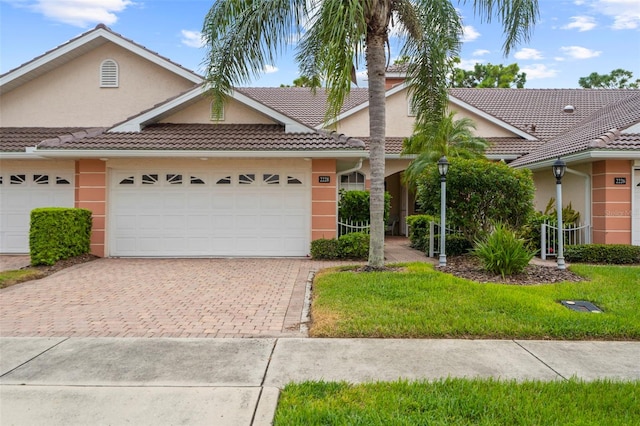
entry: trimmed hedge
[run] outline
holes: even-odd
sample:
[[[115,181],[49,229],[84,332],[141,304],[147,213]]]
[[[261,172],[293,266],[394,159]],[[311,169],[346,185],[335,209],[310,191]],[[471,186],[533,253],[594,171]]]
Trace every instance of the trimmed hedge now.
[[[582,245],[571,245],[564,248],[564,256],[566,260],[571,262],[594,263],[623,264],[631,264],[640,263],[640,246],[636,246],[619,244],[586,244]]]
[[[409,227],[409,236],[411,247],[424,252],[428,250],[428,241],[429,225],[431,221],[438,222],[433,215],[413,215],[407,216],[406,220]]]
[[[51,207],[47,208],[38,208],[31,211],[30,220],[30,230],[29,237],[31,261],[31,265],[53,265],[59,260],[85,254],[90,252],[90,242],[92,223],[91,211],[84,209]]]
[[[312,241],[310,250],[312,258],[322,260],[348,259],[359,260],[367,260],[369,252],[369,235],[362,233],[356,232],[341,236],[337,239],[320,239]]]

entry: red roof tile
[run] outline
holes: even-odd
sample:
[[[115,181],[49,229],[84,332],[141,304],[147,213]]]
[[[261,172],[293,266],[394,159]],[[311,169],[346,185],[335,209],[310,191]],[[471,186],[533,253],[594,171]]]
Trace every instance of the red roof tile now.
[[[304,151],[327,150],[362,150],[365,146],[360,140],[333,133],[320,132],[306,133],[284,133],[284,126],[279,125],[221,124],[156,124],[145,127],[141,132],[106,132],[95,136],[68,140],[57,138],[46,140],[38,145],[38,150],[64,150],[68,149],[83,150],[173,150],[196,151]]]
[[[77,134],[93,130],[88,128],[70,127],[49,128],[47,127],[0,127],[0,152],[24,152],[26,147],[34,147],[44,140],[58,137],[63,138],[70,138],[73,134]]]

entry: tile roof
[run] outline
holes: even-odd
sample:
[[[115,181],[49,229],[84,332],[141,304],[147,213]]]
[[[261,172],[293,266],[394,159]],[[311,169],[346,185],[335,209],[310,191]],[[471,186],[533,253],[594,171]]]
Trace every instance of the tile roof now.
[[[590,150],[640,150],[640,134],[634,133],[621,133],[621,131],[634,125],[640,123],[640,91],[634,90],[632,94],[614,103],[605,106],[586,117],[573,128],[543,145],[540,149],[534,151],[516,160],[512,164],[516,166],[520,166]]]
[[[315,96],[309,88],[289,87],[244,87],[240,88],[236,88],[237,91],[299,122],[311,127],[316,127],[324,122],[327,105],[327,93],[322,89],[317,89]],[[368,101],[368,89],[362,88],[352,88],[340,112],[345,112],[355,107]]]
[[[333,133],[324,132],[302,133],[285,133],[282,125],[258,124],[153,124],[145,128],[140,132],[107,132],[79,139],[64,139],[56,138],[45,140],[38,145],[38,150],[152,150],[217,151],[304,151],[327,150],[362,150],[365,146],[360,140]]]
[[[83,133],[91,132],[93,129],[74,127],[59,127],[55,128],[43,127],[0,127],[0,152],[24,152],[26,148],[35,146],[44,140],[57,137],[70,139],[74,135],[78,136]]]
[[[450,95],[489,114],[494,117],[511,125],[541,140],[548,141],[571,129],[595,112],[606,106],[637,94],[639,90],[573,89],[496,89],[454,88],[449,91]],[[575,108],[573,113],[563,112],[563,107],[571,105]]]

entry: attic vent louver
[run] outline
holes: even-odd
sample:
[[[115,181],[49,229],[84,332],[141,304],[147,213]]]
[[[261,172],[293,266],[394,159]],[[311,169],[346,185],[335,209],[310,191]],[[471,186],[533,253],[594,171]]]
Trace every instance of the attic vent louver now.
[[[119,86],[118,69],[118,65],[113,59],[108,59],[103,61],[100,67],[100,87],[111,88],[116,88]]]

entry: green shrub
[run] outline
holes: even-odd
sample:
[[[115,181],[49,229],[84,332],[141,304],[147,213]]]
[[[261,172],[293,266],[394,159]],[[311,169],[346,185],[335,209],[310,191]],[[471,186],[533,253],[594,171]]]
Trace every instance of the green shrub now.
[[[52,265],[59,260],[85,254],[90,252],[90,242],[92,222],[91,211],[85,209],[67,208],[38,208],[31,211],[30,220],[30,230],[29,237],[31,261],[31,265]]]
[[[370,195],[369,191],[360,191],[356,190],[348,191],[341,190],[338,206],[338,215],[341,220],[347,220],[364,222],[364,221],[368,222],[370,219]],[[385,192],[385,206],[384,217],[385,223],[388,220],[391,206],[391,195],[387,192]]]
[[[430,222],[438,222],[432,215],[413,215],[411,216],[407,216],[406,220],[409,227],[409,236],[411,247],[424,252],[428,251],[428,239]]]
[[[360,233],[356,232],[340,236],[338,240],[340,258],[353,259],[368,259],[369,247],[370,238],[368,234]]]
[[[522,272],[534,256],[534,252],[526,248],[525,244],[525,240],[516,236],[515,232],[509,229],[503,223],[496,223],[493,231],[483,240],[477,241],[473,253],[482,261],[484,268],[488,271],[499,274],[503,277]]]
[[[582,245],[571,245],[564,248],[564,256],[566,260],[571,262],[594,263],[621,264],[629,264],[640,263],[640,246],[625,245],[619,244],[586,244]]]
[[[313,259],[335,259],[339,258],[340,254],[339,245],[337,239],[318,239],[311,242],[311,247],[310,251]]]
[[[447,226],[461,231],[469,241],[475,241],[491,230],[493,222],[502,222],[514,229],[518,229],[526,223],[533,211],[533,201],[535,190],[531,171],[527,169],[514,169],[503,163],[492,162],[485,160],[469,160],[451,157],[446,182],[447,193],[446,200]],[[441,182],[436,163],[427,167],[417,182],[417,200],[425,212],[439,217],[441,198],[440,190]]]
[[[473,247],[472,243],[467,240],[463,235],[457,234],[448,234],[445,241],[446,245],[445,251],[447,255],[456,256],[466,254],[470,251]]]

